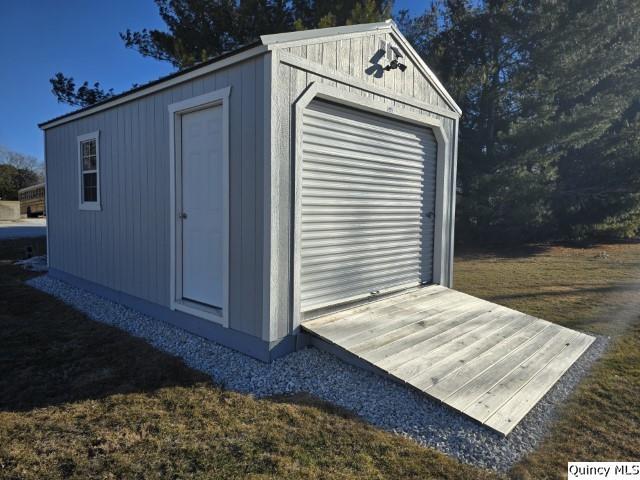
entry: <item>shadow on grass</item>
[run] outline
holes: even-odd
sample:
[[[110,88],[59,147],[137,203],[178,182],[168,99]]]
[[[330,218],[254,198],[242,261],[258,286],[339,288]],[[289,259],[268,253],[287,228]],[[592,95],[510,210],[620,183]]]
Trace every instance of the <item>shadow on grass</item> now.
[[[168,386],[186,386],[209,380],[207,376],[189,368],[180,360],[157,350],[142,340],[131,336],[115,328],[95,322],[56,299],[24,284],[22,280],[33,275],[5,261],[0,264],[0,370],[0,411],[24,411],[36,408],[133,392],[149,392]]]
[[[490,258],[498,260],[501,258],[515,259],[513,258],[524,258],[545,253],[554,246],[550,244],[531,244],[533,245],[513,246],[503,246],[497,245],[490,248],[486,246],[476,247],[461,245],[456,247],[455,256],[460,260],[480,260]]]
[[[582,286],[578,284],[570,285],[563,285],[547,286],[543,289],[534,292],[507,294],[509,295],[496,295],[491,297],[492,301],[496,302],[528,298],[549,297],[561,297],[573,294],[587,294],[610,295],[614,293],[637,292],[640,294],[640,283],[633,283],[631,284],[616,284],[607,286],[591,287]],[[558,288],[554,292],[553,288]]]
[[[277,404],[292,405],[315,408],[325,413],[347,419],[355,420],[366,424],[358,415],[351,411],[304,392],[281,395],[276,395],[264,398],[266,400]]]
[[[605,245],[609,246],[614,245],[631,245],[640,243],[640,239],[629,239],[627,240],[612,240],[605,243],[597,241],[568,241],[548,243],[517,245],[503,245],[497,244],[493,245],[483,244],[480,243],[478,247],[467,245],[456,245],[455,250],[456,257],[461,260],[504,259],[516,259],[520,258],[525,259],[536,255],[540,255],[548,252],[552,249],[558,247],[582,249],[597,249]]]

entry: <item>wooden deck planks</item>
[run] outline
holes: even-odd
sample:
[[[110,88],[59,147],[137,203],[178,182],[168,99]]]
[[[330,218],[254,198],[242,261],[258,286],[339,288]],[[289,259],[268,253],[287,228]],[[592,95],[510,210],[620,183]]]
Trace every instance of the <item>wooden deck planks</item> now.
[[[567,348],[561,358],[558,358],[548,364],[515,393],[485,421],[486,425],[505,434],[509,433],[517,424],[553,386],[570,367],[589,347],[594,341],[593,337],[580,333],[573,343],[573,348]]]
[[[513,367],[511,371],[496,382],[471,404],[464,409],[465,413],[483,422],[494,413],[525,384],[566,349],[579,333],[574,331],[563,329],[557,333],[554,337],[541,347],[532,355],[524,361]]]
[[[365,361],[473,418],[506,435],[529,411],[594,341],[592,337],[510,309],[440,286],[429,286],[331,314],[303,323],[303,329],[341,347],[355,357]]]
[[[491,310],[486,309],[481,311],[474,310],[456,315],[436,325],[432,332],[428,329],[395,342],[386,348],[378,349],[362,356],[366,359],[374,359],[375,363],[386,370],[392,371],[423,352],[432,350],[474,329],[482,326],[483,322],[486,322],[492,313]]]
[[[464,323],[470,318],[477,316],[485,312],[474,309],[481,304],[470,305],[466,304],[456,304],[449,310],[445,311],[439,310],[432,310],[427,317],[422,312],[407,316],[414,322],[404,325],[400,322],[394,324],[392,329],[379,330],[372,332],[375,337],[371,338],[372,334],[359,336],[355,342],[346,343],[352,351],[364,356],[376,353],[380,354],[388,350],[392,351],[400,349],[412,342],[416,343],[423,339],[427,339],[439,332],[450,329],[453,323]]]
[[[409,311],[404,307],[405,303],[400,304],[396,301],[385,299],[373,303],[370,308],[358,309],[351,314],[342,312],[332,315],[327,318],[323,317],[305,323],[305,327],[310,328],[328,338],[334,338],[338,336],[344,340],[350,336],[358,333],[374,324],[379,324],[374,320],[384,317],[387,321],[396,317],[405,318]],[[444,298],[454,296],[447,292],[442,292],[445,296],[437,296],[440,292],[436,290],[424,295],[411,296],[409,301],[416,300],[411,304],[418,309],[415,313],[426,310],[430,304],[438,306],[440,312],[443,308]],[[423,307],[421,311],[418,307]]]
[[[332,341],[338,342],[345,348],[350,348],[358,344],[400,328],[419,322],[434,323],[439,320],[438,314],[446,314],[449,310],[457,307],[462,302],[451,295],[434,298],[426,297],[411,304],[410,309],[401,306],[392,311],[386,306],[383,312],[368,312],[366,318],[359,317],[357,323],[345,323],[344,332],[337,325],[332,328],[324,328],[314,329],[315,332]]]
[[[500,331],[507,329],[517,327],[519,323],[518,319],[514,319],[507,309],[497,309],[481,316],[487,320],[482,322],[479,327],[471,330],[463,334],[453,337],[450,341],[420,355],[414,356],[407,362],[396,368],[393,373],[409,381],[413,384],[412,380],[427,371],[431,371],[434,367],[452,356],[452,352],[460,352],[487,338],[500,338]]]
[[[549,325],[539,333],[523,342],[514,349],[510,351],[495,348],[491,355],[483,356],[479,361],[468,364],[433,387],[429,392],[436,397],[445,401],[454,408],[461,410],[465,408],[480,395],[488,390],[514,367],[533,354],[558,333],[554,327]]]
[[[511,323],[503,329],[495,332],[491,335],[488,335],[480,341],[467,347],[451,353],[447,357],[436,363],[428,366],[423,372],[410,379],[411,384],[422,390],[426,390],[443,380],[446,376],[454,374],[456,371],[475,359],[490,353],[497,346],[506,341],[516,344],[512,339],[517,338],[516,335],[527,335],[528,331],[532,335],[546,326],[546,322],[540,320],[537,322],[525,322],[519,319],[513,319]]]

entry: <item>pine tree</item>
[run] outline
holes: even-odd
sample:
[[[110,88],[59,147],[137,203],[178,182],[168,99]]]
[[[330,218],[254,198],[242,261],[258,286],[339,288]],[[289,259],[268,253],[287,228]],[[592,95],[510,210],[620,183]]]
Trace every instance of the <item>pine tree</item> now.
[[[596,235],[633,236],[640,232],[640,162],[638,146],[638,114],[640,98],[640,3],[634,0],[496,0],[479,2],[450,0],[437,3],[423,15],[415,19],[401,18],[402,26],[465,112],[460,123],[458,239],[523,241],[556,238],[584,238]]]
[[[137,50],[141,55],[172,63],[178,69],[185,68],[257,40],[260,35],[298,30],[377,21],[383,20],[390,15],[391,4],[384,0],[344,0],[339,2],[323,0],[296,0],[289,2],[282,0],[199,0],[155,0],[162,18],[166,25],[166,30],[156,30],[126,31],[120,34],[126,47]],[[83,106],[89,105],[109,97],[114,92],[102,90],[97,82],[92,89],[85,81],[78,90],[73,79],[58,72],[51,80],[52,90],[59,102]]]
[[[636,0],[572,0],[563,2],[537,1],[526,17],[527,42],[522,50],[529,60],[519,73],[519,95],[524,99],[507,141],[514,162],[545,173],[550,191],[548,206],[551,212],[551,227],[560,237],[583,238],[596,235],[633,236],[640,232],[640,151],[638,147],[638,117],[640,102],[640,5]]]

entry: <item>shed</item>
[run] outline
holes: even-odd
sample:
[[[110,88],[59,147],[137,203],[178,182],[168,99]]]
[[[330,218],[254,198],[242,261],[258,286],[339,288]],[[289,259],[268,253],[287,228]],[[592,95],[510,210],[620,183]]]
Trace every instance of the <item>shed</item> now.
[[[51,275],[88,287],[266,361],[293,349],[298,325],[311,311],[423,283],[451,284],[453,196],[458,107],[391,21],[387,22],[263,36],[260,42],[44,123],[48,196],[49,264]],[[395,60],[401,68],[388,67]]]
[[[542,350],[538,363],[559,355],[570,337],[577,345],[527,396],[529,400],[546,391],[591,342],[566,329],[547,329],[548,323],[451,290],[457,142],[460,109],[391,20],[386,22],[262,36],[261,41],[39,125],[45,131],[46,182],[50,275],[126,305],[267,362],[311,343],[428,392],[435,377],[455,370],[466,357],[500,345],[498,360],[519,348],[505,332]],[[452,400],[447,390],[440,393],[445,401],[461,411],[493,381],[491,376]],[[510,382],[505,395],[518,391],[519,380]],[[500,421],[511,428],[512,419],[503,412]],[[512,364],[497,365],[497,375]],[[479,412],[469,414],[483,421]]]

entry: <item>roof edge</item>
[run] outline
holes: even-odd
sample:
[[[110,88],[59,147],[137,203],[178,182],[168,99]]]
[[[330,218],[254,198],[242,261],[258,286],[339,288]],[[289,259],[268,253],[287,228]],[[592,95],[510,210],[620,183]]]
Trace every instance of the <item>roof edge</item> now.
[[[462,111],[448,91],[402,33],[397,24],[391,19],[382,22],[335,27],[266,35],[260,37],[264,45],[271,49],[283,48],[307,43],[311,40],[330,39],[337,37],[361,33],[386,31],[390,32],[409,54],[418,67],[431,83],[435,89],[444,99],[450,108],[460,116]]]
[[[382,22],[344,26],[267,35],[260,36],[260,40],[192,66],[115,95],[96,104],[78,109],[38,124],[39,129],[45,130],[116,106],[136,99],[203,75],[258,55],[266,53],[274,46],[278,46],[315,39],[327,38],[358,33],[374,32],[384,30],[390,31],[410,53],[412,58],[454,111],[460,115],[462,111],[453,98],[400,31],[397,25],[391,18]]]
[[[67,122],[113,107],[170,87],[183,82],[206,74],[240,61],[268,52],[268,48],[258,41],[243,46],[187,68],[175,72],[131,89],[122,92],[90,106],[80,108],[38,124],[40,130],[46,130]]]
[[[431,82],[432,82],[439,94],[441,94],[445,100],[449,105],[458,115],[462,115],[462,110],[437,77],[398,28],[394,21],[391,27],[392,34],[398,38],[406,50],[410,53],[412,58]]]
[[[391,19],[381,22],[333,27],[324,28],[265,35],[260,36],[262,43],[267,46],[272,45],[308,40],[317,38],[330,37],[342,35],[346,35],[356,33],[372,32],[384,29],[388,29],[395,25],[395,22]]]

